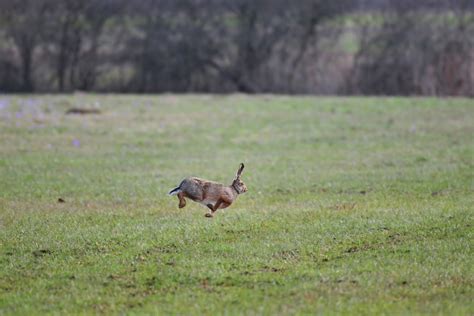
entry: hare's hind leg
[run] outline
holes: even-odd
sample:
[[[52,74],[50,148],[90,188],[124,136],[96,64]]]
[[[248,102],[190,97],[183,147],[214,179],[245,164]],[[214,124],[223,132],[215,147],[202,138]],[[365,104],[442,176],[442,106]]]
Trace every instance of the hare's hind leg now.
[[[177,194],[177,196],[179,200],[179,208],[184,208],[186,206],[186,202],[185,197],[183,192],[181,192]]]

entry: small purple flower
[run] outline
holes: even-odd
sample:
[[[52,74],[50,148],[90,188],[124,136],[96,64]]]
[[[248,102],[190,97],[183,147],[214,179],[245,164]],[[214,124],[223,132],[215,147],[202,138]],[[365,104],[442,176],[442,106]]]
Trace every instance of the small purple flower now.
[[[6,109],[9,105],[9,100],[7,99],[0,99],[0,110],[2,109]]]
[[[79,139],[75,139],[72,141],[72,145],[77,148],[80,147],[80,141]]]
[[[16,112],[15,115],[18,120],[20,118],[24,115],[20,112]]]
[[[30,107],[34,107],[38,104],[38,100],[34,99],[27,99],[25,103],[26,106]]]

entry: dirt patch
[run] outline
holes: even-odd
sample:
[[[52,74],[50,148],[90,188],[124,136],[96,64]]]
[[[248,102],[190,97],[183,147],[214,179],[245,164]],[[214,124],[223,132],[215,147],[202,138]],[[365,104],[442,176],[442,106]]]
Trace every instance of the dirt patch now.
[[[87,108],[69,108],[71,109],[67,110],[65,114],[69,115],[70,114],[86,115],[87,114],[101,114],[101,111],[97,109]]]
[[[298,260],[300,256],[299,253],[300,252],[296,249],[294,250],[286,250],[278,252],[273,255],[273,258],[287,260],[285,261],[292,260]]]
[[[48,249],[38,249],[40,250],[36,250],[31,253],[36,257],[41,257],[47,255],[52,254],[52,251]]]
[[[353,210],[356,206],[356,203],[340,203],[335,205],[334,205],[330,207],[330,209],[338,211],[349,211]]]

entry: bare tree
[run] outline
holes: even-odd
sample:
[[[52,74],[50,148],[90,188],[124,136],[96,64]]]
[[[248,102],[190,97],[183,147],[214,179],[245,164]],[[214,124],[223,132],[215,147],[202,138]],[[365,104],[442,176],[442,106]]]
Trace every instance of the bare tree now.
[[[287,37],[292,27],[295,10],[295,5],[284,1],[275,1],[263,0],[257,1],[243,0],[227,1],[224,7],[224,16],[236,22],[225,29],[228,41],[221,44],[223,48],[220,55],[215,59],[208,61],[210,66],[217,70],[220,76],[234,85],[238,91],[250,93],[261,92],[265,90],[259,82],[259,72],[264,64],[268,61],[278,43]]]
[[[47,1],[19,0],[4,0],[0,2],[0,16],[5,21],[4,26],[6,34],[12,39],[19,53],[20,61],[21,91],[32,91],[34,88],[34,83],[32,75],[33,69],[34,54],[35,50],[40,43],[41,32],[47,19],[47,12],[51,4]]]
[[[383,14],[383,25],[378,28],[370,24],[361,38],[361,47],[357,56],[352,81],[352,91],[364,94],[429,94],[450,95],[473,94],[471,66],[473,62],[472,49],[472,33],[474,29],[472,14],[469,10],[470,6],[464,1],[442,1],[422,2],[415,4],[408,0],[399,1],[391,0],[390,5]]]

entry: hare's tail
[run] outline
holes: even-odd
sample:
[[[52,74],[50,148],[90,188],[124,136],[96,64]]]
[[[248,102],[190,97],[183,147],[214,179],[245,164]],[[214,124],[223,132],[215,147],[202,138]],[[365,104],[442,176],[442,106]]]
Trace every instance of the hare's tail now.
[[[173,189],[168,193],[170,196],[178,194],[180,192],[181,192],[180,186],[177,187]]]

